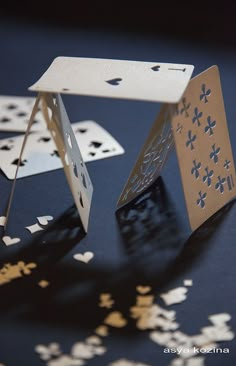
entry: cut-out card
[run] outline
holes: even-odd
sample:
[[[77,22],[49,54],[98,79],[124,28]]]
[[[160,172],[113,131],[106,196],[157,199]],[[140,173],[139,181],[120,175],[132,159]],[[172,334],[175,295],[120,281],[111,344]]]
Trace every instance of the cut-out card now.
[[[163,107],[160,118],[161,126],[154,130],[161,135],[161,151],[165,148],[167,140],[169,148],[172,143],[172,133],[169,129],[170,111],[169,105],[180,101],[191,77],[193,69],[192,65],[116,60],[81,58],[57,57],[45,73],[30,89],[39,93],[35,103],[17,163],[16,178],[20,165],[24,164],[23,153],[33,121],[40,105],[48,127],[56,144],[59,155],[63,163],[65,173],[85,229],[87,231],[89,213],[92,195],[92,186],[83,160],[59,93],[104,97],[118,98],[169,103]],[[13,195],[16,179],[14,179],[13,188],[11,194],[6,216],[8,217]],[[162,156],[163,162],[158,169],[160,170],[166,158],[168,150]],[[154,144],[159,143],[158,139]]]
[[[22,132],[26,131],[32,109],[35,102],[35,98],[31,97],[7,96],[0,95],[0,131],[15,131]],[[32,126],[31,131],[40,131],[45,129],[45,124],[43,116],[40,107],[34,118]]]
[[[36,132],[28,136],[27,141],[18,171],[17,178],[19,178],[54,170],[63,167],[53,139],[49,131],[45,130],[46,131]],[[81,122],[70,124],[73,130],[83,158],[85,162],[111,157],[116,155],[123,154],[124,150],[120,144],[104,129],[95,122],[93,121],[83,121]],[[18,136],[16,137],[0,140],[0,167],[5,174],[10,179],[14,179],[20,152],[24,136]],[[44,130],[46,127],[44,121]]]
[[[189,220],[192,231],[196,229],[227,203],[236,197],[235,169],[227,125],[219,73],[217,66],[213,66],[191,80],[183,96],[177,105],[166,104],[162,106],[160,113],[152,128],[120,197],[118,203],[119,207],[129,202],[151,185],[154,180],[158,177],[167,157],[174,140],[176,148]]]

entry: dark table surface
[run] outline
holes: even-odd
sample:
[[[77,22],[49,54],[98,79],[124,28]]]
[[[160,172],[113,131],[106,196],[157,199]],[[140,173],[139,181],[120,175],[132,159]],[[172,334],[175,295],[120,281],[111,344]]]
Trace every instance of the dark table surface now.
[[[11,235],[21,237],[21,243],[8,247],[0,243],[0,268],[7,263],[15,264],[20,260],[37,263],[37,268],[28,275],[0,287],[0,362],[7,366],[43,364],[34,350],[36,344],[60,343],[64,353],[68,353],[74,343],[94,334],[94,330],[111,310],[98,307],[99,295],[105,292],[111,293],[115,301],[114,310],[120,311],[128,320],[128,325],[121,329],[110,328],[110,334],[102,340],[107,352],[88,361],[88,365],[108,365],[113,361],[124,358],[152,365],[168,365],[173,357],[164,353],[162,348],[149,339],[149,332],[136,329],[134,319],[130,319],[129,310],[136,300],[136,285],[150,285],[158,303],[164,306],[157,294],[182,285],[185,278],[191,278],[193,282],[185,302],[168,308],[177,311],[177,320],[180,324],[180,330],[190,335],[199,333],[200,328],[209,324],[207,317],[211,314],[226,312],[232,315],[231,326],[236,331],[235,261],[236,205],[227,206],[199,232],[184,243],[186,222],[185,208],[176,158],[174,152],[163,172],[163,181],[157,181],[151,199],[162,211],[149,210],[146,202],[125,209],[125,218],[135,208],[135,220],[122,221],[122,215],[115,215],[116,202],[139,151],[160,107],[154,103],[67,96],[63,98],[71,121],[94,120],[112,133],[125,149],[125,155],[86,164],[95,187],[88,234],[83,233],[63,171],[59,170],[18,180],[8,230]],[[2,19],[0,26],[0,95],[32,95],[26,90],[46,69],[56,56],[94,57],[195,64],[195,75],[214,64],[219,65],[233,151],[236,156],[235,97],[236,93],[235,76],[236,52],[216,45],[186,42],[152,35],[119,33],[106,30],[54,27],[11,20]],[[229,354],[206,355],[205,366],[235,365],[236,359],[235,341],[220,343],[231,350]],[[52,215],[55,219],[44,231],[32,235],[23,228],[36,222],[36,216]],[[3,215],[12,183],[0,173],[0,216]],[[72,255],[90,250],[96,254],[88,264],[75,261]],[[50,281],[50,287],[42,289],[37,284],[41,278]],[[129,235],[123,229],[126,224],[131,228]],[[0,138],[15,135],[1,132]],[[141,218],[144,211],[147,216],[144,225]],[[140,219],[140,226],[132,227],[136,221]]]

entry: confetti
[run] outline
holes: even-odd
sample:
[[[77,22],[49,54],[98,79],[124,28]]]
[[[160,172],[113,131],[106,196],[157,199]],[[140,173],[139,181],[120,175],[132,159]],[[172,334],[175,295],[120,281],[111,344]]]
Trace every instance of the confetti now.
[[[99,307],[101,307],[108,308],[108,309],[112,308],[113,304],[114,304],[114,300],[112,300],[111,295],[112,294],[106,293],[102,293],[101,295],[100,293],[100,298]]]
[[[34,224],[30,226],[25,227],[25,229],[27,229],[31,234],[44,230],[37,222],[36,224]]]
[[[161,299],[162,298],[166,305],[170,305],[180,303],[184,301],[187,297],[186,298],[186,294],[188,290],[184,287],[178,287],[174,289],[169,291],[166,293],[160,295]]]
[[[19,238],[12,238],[9,236],[4,236],[3,235],[2,240],[6,246],[10,246],[18,243],[22,240]]]
[[[127,325],[127,321],[120,312],[116,311],[113,312],[112,312],[105,318],[104,323],[110,326],[117,328],[121,328]]]
[[[137,363],[133,361],[129,361],[129,360],[123,358],[123,359],[118,360],[113,362],[108,366],[149,366],[151,365],[141,363],[139,362]]]
[[[87,264],[94,256],[94,253],[89,251],[88,251],[83,254],[80,253],[73,255],[73,258],[78,261],[80,261]]]
[[[185,284],[183,285],[188,287],[189,285],[189,287],[193,285],[193,281],[190,279],[185,279],[183,283]]]
[[[42,280],[38,282],[38,284],[41,288],[45,288],[49,286],[50,282],[49,284],[49,281],[45,280]]]
[[[136,287],[137,292],[141,294],[146,294],[151,291],[151,287],[149,286],[142,286],[140,285]]]
[[[30,263],[26,264],[24,261],[20,261],[16,264],[12,264],[8,263],[3,266],[0,270],[0,285],[2,285],[12,281],[13,280],[20,278],[24,275],[28,275],[31,274],[31,270],[37,267],[36,263]]]
[[[55,356],[59,356],[62,353],[60,349],[60,345],[58,343],[52,342],[54,343],[51,343],[47,346],[45,346],[41,344],[35,346],[35,352],[39,354],[40,359],[45,361],[49,360],[53,357]]]
[[[39,224],[44,226],[48,225],[48,222],[54,219],[53,218],[53,217],[49,215],[45,215],[47,216],[43,216],[37,217],[38,223],[39,221]]]
[[[95,330],[95,333],[100,336],[103,337],[105,337],[109,335],[109,331],[108,327],[104,325],[102,325],[98,326]]]
[[[6,218],[5,216],[1,216],[0,219],[0,226],[5,226]],[[1,366],[1,365],[0,364],[0,366]]]

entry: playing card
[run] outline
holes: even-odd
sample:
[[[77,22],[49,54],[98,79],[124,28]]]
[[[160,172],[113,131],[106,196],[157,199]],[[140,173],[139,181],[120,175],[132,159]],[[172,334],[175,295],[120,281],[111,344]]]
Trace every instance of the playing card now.
[[[27,127],[32,109],[35,102],[35,98],[31,97],[4,96],[0,96],[0,131],[20,131],[24,132]],[[40,107],[34,118],[32,126],[31,131],[38,131],[46,129],[45,124],[41,110],[40,111]]]
[[[172,121],[173,131],[182,181],[189,219],[192,230],[197,228],[211,216],[231,200],[236,197],[235,174],[235,169],[228,131],[220,80],[219,72],[217,66],[213,66],[191,80],[187,89],[181,101],[176,107]]]
[[[50,132],[47,130],[31,134],[27,137],[27,143],[25,147],[22,159],[16,179],[62,168],[60,157]],[[83,159],[86,162],[110,157],[124,153],[124,150],[120,144],[104,129],[95,122],[93,121],[83,121],[71,124],[73,130],[78,144],[80,148]],[[16,137],[0,140],[0,167],[5,174],[10,179],[14,179],[17,164],[24,136],[18,136]],[[45,127],[46,129],[46,123],[44,122]]]
[[[39,91],[61,93],[86,95],[95,96],[141,100],[175,103],[179,101],[190,79],[193,69],[193,65],[174,64],[162,63],[104,59],[79,58],[65,57],[58,57],[53,62],[49,68],[40,79],[29,89],[37,92]]]
[[[93,191],[93,187],[87,170],[74,135],[74,134],[60,95],[52,96],[52,94],[42,94],[43,104],[43,112],[47,122],[47,126],[56,145],[60,156],[62,160],[64,169],[74,200],[79,212],[84,229],[87,233],[88,227],[88,222],[91,203]],[[49,116],[48,109],[50,110],[52,116]]]
[[[149,134],[131,173],[118,201],[117,206],[118,208],[129,202],[150,186],[160,174],[161,170],[167,159],[170,150],[173,144],[173,137],[171,125],[171,118],[170,107],[168,104],[164,104]]]

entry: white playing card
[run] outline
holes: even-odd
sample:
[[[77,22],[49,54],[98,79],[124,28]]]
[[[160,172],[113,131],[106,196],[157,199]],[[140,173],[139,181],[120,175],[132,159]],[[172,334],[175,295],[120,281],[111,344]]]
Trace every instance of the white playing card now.
[[[26,130],[29,120],[30,115],[36,98],[30,97],[8,96],[4,96],[0,95],[0,131],[16,131],[23,132]],[[40,110],[36,113],[31,130],[32,131],[36,131],[45,130],[46,128],[42,113]]]
[[[84,229],[87,233],[89,216],[93,191],[93,187],[87,170],[74,135],[73,131],[60,95],[58,93],[55,97],[51,94],[43,94],[42,92],[41,96],[43,103],[43,111],[47,122],[47,126],[50,131],[60,156],[62,160],[64,169],[74,200],[79,212]],[[48,109],[52,111],[52,116],[48,117]]]
[[[67,57],[58,57],[53,62],[49,68],[40,79],[29,89],[37,92],[39,91],[61,93],[85,95],[116,98],[120,98],[161,102],[175,103],[179,101],[187,86],[194,68],[192,65],[175,64],[171,64],[155,62],[147,62],[105,59],[77,58]]]
[[[49,131],[45,130],[37,133],[30,134],[27,139],[27,143],[24,150],[22,162],[19,168],[17,179],[24,177],[62,168],[62,164],[57,149]],[[83,121],[81,122],[73,123],[71,126],[75,134],[76,139],[81,151],[82,157],[85,162],[106,158],[124,153],[124,150],[120,144],[104,129],[95,122],[93,121]],[[16,137],[0,140],[0,167],[6,176],[10,179],[14,179],[17,164],[24,136],[18,136]]]

